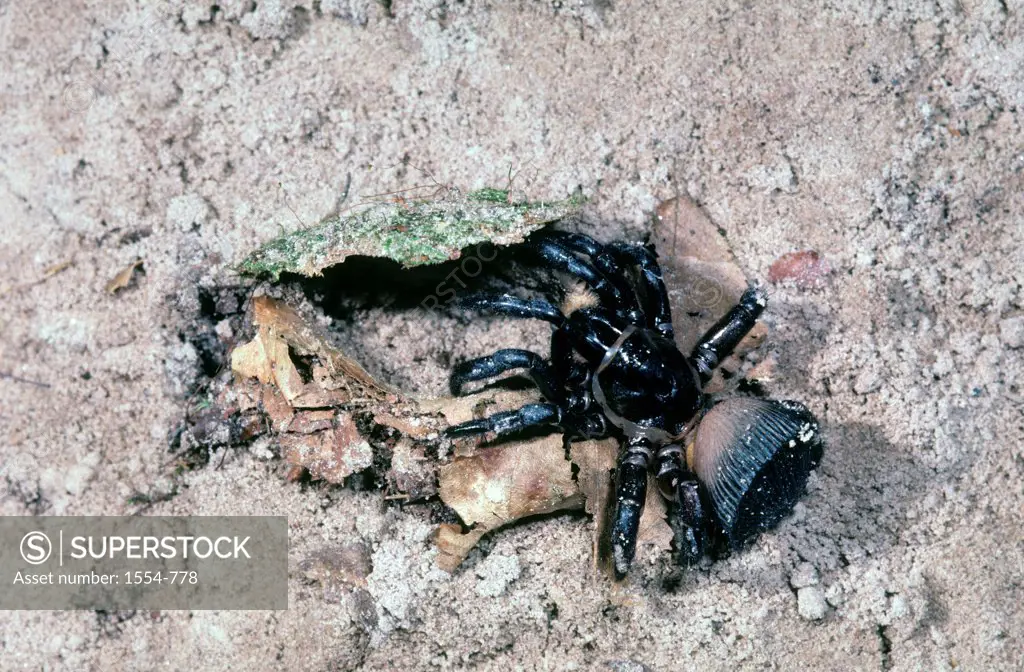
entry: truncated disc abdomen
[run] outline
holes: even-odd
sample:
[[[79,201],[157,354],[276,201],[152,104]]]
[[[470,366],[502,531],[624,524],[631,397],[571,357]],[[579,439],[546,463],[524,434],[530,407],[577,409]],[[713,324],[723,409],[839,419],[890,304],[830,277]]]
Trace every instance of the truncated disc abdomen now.
[[[774,526],[787,515],[804,492],[809,473],[818,463],[823,452],[818,423],[808,409],[798,402],[735,397],[716,404],[701,421],[693,447],[691,467],[708,490],[718,522],[734,548],[755,535]]]

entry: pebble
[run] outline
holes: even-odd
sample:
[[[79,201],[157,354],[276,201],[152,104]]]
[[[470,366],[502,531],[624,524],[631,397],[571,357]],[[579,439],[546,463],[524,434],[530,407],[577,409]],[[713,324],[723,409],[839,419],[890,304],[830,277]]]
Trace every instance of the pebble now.
[[[878,372],[872,368],[868,368],[861,372],[854,382],[853,389],[858,394],[868,394],[877,390],[881,387],[881,377]]]
[[[809,586],[798,589],[797,593],[798,601],[798,611],[801,617],[807,620],[820,620],[824,618],[827,610],[827,605],[824,593],[819,586]]]

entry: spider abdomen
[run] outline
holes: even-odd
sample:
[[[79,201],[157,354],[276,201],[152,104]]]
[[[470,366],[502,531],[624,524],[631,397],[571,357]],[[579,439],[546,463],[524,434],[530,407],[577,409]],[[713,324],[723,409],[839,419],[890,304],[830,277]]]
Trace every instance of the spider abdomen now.
[[[779,401],[751,398],[733,398],[717,403],[701,420],[689,459],[691,467],[708,491],[718,523],[734,549],[758,534],[775,526],[787,515],[804,492],[809,474],[821,458],[822,445],[818,423],[806,407],[796,401]]]

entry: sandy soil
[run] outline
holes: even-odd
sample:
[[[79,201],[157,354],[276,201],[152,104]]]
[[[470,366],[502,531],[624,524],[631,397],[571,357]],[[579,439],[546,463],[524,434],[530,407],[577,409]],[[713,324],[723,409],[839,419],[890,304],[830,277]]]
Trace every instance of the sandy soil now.
[[[293,530],[289,612],[0,612],[0,668],[5,669],[754,669],[1011,670],[1024,666],[1024,471],[1022,401],[1024,198],[1024,30],[1020,3],[994,1],[825,3],[678,3],[546,2],[503,4],[350,0],[244,2],[67,2],[58,8],[14,1],[0,5],[0,293],[3,297],[0,337],[0,514],[131,514],[139,492],[160,500],[147,511],[162,514],[288,514]],[[726,234],[747,274],[761,279],[781,253],[817,249],[836,270],[822,289],[775,285],[769,318],[778,366],[773,395],[801,399],[819,414],[828,437],[827,454],[795,516],[742,553],[684,574],[659,556],[643,561],[618,588],[591,570],[589,518],[559,515],[497,533],[452,577],[433,568],[429,510],[384,504],[378,492],[288,484],[264,443],[215,455],[209,464],[176,477],[170,443],[190,396],[237,338],[239,295],[231,266],[262,241],[326,215],[346,190],[350,201],[438,180],[466,189],[504,183],[511,167],[518,187],[534,198],[562,198],[578,188],[590,199],[582,226],[602,239],[643,237],[656,202],[682,192],[695,199]],[[402,305],[368,303],[336,319],[338,338],[372,370],[413,393],[440,393],[450,361],[506,344],[543,342],[544,330],[496,321],[465,322]],[[364,588],[329,591],[301,578],[300,560],[356,541],[369,550],[373,568]],[[109,295],[106,282],[138,258],[145,263],[130,287]]]

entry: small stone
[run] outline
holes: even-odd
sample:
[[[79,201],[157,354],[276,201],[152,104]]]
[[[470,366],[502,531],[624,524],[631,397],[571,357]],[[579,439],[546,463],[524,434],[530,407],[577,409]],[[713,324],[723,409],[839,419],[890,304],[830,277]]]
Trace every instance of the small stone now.
[[[824,618],[827,610],[827,605],[824,593],[819,586],[809,586],[798,589],[797,593],[798,601],[798,611],[801,617],[807,620],[820,620]]]
[[[877,371],[872,368],[868,368],[861,372],[856,379],[853,386],[854,392],[858,394],[868,394],[877,390],[881,387],[881,377]]]
[[[811,564],[807,562],[802,562],[794,570],[790,578],[790,584],[794,589],[798,589],[819,584],[819,577],[817,569]]]
[[[900,595],[895,595],[890,602],[890,615],[893,620],[899,619],[907,616],[910,612],[906,599]]]
[[[1000,339],[1005,346],[1011,348],[1015,349],[1024,347],[1024,315],[1002,319],[999,324],[1000,335]]]

